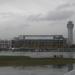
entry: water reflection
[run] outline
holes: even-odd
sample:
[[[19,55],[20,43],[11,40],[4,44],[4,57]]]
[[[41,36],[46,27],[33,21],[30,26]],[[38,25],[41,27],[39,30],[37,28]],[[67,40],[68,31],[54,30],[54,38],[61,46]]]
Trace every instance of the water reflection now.
[[[61,68],[53,68],[53,66],[51,65],[48,65],[44,66],[39,66],[31,67],[33,66],[29,67],[0,67],[0,75],[64,75],[64,73],[66,73],[68,68],[66,66]]]

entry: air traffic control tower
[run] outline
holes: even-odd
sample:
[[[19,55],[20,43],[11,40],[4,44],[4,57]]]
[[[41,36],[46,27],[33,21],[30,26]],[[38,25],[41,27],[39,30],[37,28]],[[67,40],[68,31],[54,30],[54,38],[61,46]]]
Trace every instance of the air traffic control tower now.
[[[70,47],[73,43],[73,31],[74,25],[72,21],[69,21],[67,25],[68,31],[68,46]],[[74,70],[73,69],[73,64],[68,64],[68,71]],[[73,58],[73,53],[71,51],[69,54],[70,59],[71,58]]]
[[[74,25],[72,21],[69,21],[67,25],[68,31],[68,46],[71,46],[73,43],[73,31]]]

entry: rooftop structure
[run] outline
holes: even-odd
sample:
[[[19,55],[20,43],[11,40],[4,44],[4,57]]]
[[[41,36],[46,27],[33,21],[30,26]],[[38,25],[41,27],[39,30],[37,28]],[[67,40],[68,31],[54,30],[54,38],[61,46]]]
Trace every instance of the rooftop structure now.
[[[28,40],[26,39],[34,40],[38,40],[36,39],[41,40],[52,39],[50,40],[54,39],[52,40],[57,39],[64,39],[63,35],[21,35],[17,37],[16,40],[18,39],[19,40],[24,39]]]

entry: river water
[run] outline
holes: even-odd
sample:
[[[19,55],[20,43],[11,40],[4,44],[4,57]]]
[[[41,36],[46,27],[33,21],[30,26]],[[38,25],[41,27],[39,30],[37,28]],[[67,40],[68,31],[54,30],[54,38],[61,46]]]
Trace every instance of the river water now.
[[[16,66],[12,67],[0,67],[0,75],[63,75],[68,72],[68,68],[66,66],[62,68],[54,68],[52,65],[48,66],[50,65],[46,66],[42,66],[28,67],[14,67]]]

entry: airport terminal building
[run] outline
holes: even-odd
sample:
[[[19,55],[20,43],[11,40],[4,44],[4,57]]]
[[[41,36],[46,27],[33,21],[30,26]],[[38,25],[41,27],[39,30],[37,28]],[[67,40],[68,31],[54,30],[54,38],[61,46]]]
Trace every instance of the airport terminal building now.
[[[19,49],[23,48],[26,49],[30,49],[33,50],[31,49],[38,50],[47,50],[55,48],[55,49],[58,48],[65,48],[67,44],[67,42],[66,38],[65,38],[61,35],[21,35],[17,37],[12,40],[12,48],[21,48]]]

